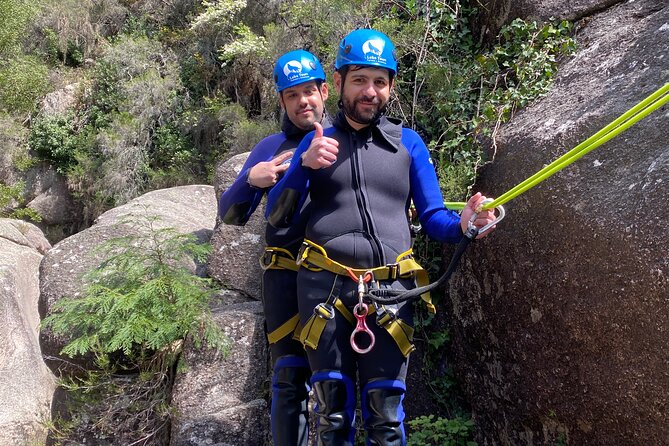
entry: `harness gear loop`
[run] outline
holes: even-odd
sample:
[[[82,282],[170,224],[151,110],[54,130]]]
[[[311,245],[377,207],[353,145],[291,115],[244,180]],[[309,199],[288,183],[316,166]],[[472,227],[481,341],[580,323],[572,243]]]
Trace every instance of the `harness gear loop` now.
[[[375,343],[375,336],[367,326],[365,320],[368,313],[368,307],[366,303],[356,304],[353,310],[353,313],[357,321],[357,324],[350,337],[350,343],[354,351],[360,354],[366,354],[372,349]],[[366,333],[369,337],[369,345],[365,348],[360,348],[356,342],[356,337],[358,333]]]

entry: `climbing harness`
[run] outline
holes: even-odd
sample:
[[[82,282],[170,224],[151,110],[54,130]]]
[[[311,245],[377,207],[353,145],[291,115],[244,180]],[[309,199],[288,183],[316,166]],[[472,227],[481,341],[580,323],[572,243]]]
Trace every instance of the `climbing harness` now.
[[[366,283],[370,280],[366,277],[373,277],[376,281],[393,280],[415,277],[419,286],[427,285],[429,280],[427,273],[413,258],[411,249],[398,255],[395,263],[373,268],[363,269],[349,267],[329,258],[324,248],[306,238],[297,256],[296,263],[313,271],[320,271],[325,270],[335,274],[349,277],[357,282],[360,275],[364,276]],[[421,293],[421,297],[426,304],[429,312],[435,313],[436,309],[432,303],[429,292]]]
[[[291,252],[283,248],[277,247],[271,247],[267,246],[259,259],[260,266],[263,271],[270,269],[281,269],[285,270],[298,271],[300,267],[295,262],[295,258]],[[294,338],[298,337],[301,330],[299,314],[295,314],[288,320],[272,331],[267,334],[268,342],[274,344],[286,337],[292,334]]]
[[[351,346],[358,353],[367,353],[374,344],[374,336],[365,322],[366,317],[376,313],[376,324],[390,334],[403,355],[407,356],[416,348],[412,343],[414,329],[396,315],[396,310],[383,304],[372,302],[371,306],[360,299],[365,297],[369,285],[378,287],[378,281],[415,278],[417,285],[422,286],[429,284],[427,273],[411,256],[413,251],[409,250],[397,256],[396,263],[369,269],[359,269],[346,266],[329,258],[324,248],[306,238],[297,256],[297,263],[313,271],[328,271],[334,274],[333,285],[326,301],[318,304],[314,309],[314,313],[305,324],[300,334],[300,341],[307,347],[316,349],[321,336],[328,322],[335,318],[335,310],[341,314],[355,329],[351,336]],[[346,277],[358,283],[358,302],[351,312],[339,298],[341,284]],[[370,345],[364,349],[359,347],[356,339],[364,334],[370,339]],[[421,297],[425,302],[429,311],[433,313],[436,311],[428,293],[424,293]]]
[[[275,269],[284,269],[294,271],[299,271],[299,265],[295,263],[295,258],[291,252],[283,248],[275,247],[266,247],[259,259],[260,266],[262,270]]]

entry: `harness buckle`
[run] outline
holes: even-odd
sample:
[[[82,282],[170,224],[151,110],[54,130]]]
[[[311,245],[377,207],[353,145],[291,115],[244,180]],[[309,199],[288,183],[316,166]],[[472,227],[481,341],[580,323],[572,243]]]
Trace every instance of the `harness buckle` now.
[[[277,259],[276,255],[276,251],[270,249],[266,249],[259,259],[260,266],[263,271],[268,269],[272,267],[276,263]]]
[[[396,306],[375,305],[377,315],[376,320],[377,325],[384,328],[393,322],[398,319],[397,314],[398,310]]]
[[[314,309],[314,314],[321,319],[330,320],[334,319],[335,315],[334,309],[332,305],[325,303],[319,303]]]
[[[399,277],[400,269],[399,263],[394,263],[392,264],[387,264],[386,267],[388,270],[388,280],[395,280]]]
[[[311,247],[305,242],[303,242],[297,254],[296,263],[299,267],[307,257],[308,255],[308,251]]]

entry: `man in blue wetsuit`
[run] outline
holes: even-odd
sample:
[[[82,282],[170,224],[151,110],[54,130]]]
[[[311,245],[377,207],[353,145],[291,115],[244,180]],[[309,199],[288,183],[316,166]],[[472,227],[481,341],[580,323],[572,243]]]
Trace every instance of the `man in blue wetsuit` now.
[[[292,336],[300,331],[296,295],[296,270],[295,256],[304,238],[304,225],[298,218],[296,223],[287,228],[278,229],[268,225],[265,232],[266,249],[261,261],[264,271],[262,279],[262,294],[265,318],[273,365],[271,420],[274,445],[279,446],[306,446],[308,438],[308,381],[311,374],[302,344]],[[278,59],[273,72],[276,87],[281,105],[285,113],[282,124],[282,132],[267,137],[254,147],[235,182],[222,195],[219,202],[219,214],[223,222],[229,224],[244,225],[259,204],[264,194],[273,186],[288,167],[294,150],[305,134],[313,129],[315,124],[326,128],[331,125],[325,109],[328,92],[325,74],[318,59],[307,51],[297,50],[286,53]]]
[[[366,302],[362,312],[355,309],[360,300],[357,282],[371,279],[381,288],[412,289],[424,271],[411,259],[411,238],[406,216],[410,201],[414,202],[422,227],[430,237],[444,242],[459,243],[470,219],[486,197],[476,194],[470,199],[461,215],[445,209],[434,168],[425,144],[415,132],[402,126],[401,121],[384,116],[397,68],[393,45],[386,35],[374,30],[364,29],[351,32],[340,43],[335,65],[334,84],[340,95],[339,112],[329,130],[319,126],[301,142],[285,175],[269,194],[267,213],[270,224],[279,227],[291,224],[308,194],[311,201],[306,223],[304,246],[297,257],[302,267],[298,272],[298,305],[303,328],[301,335],[313,373],[311,379],[317,399],[318,439],[320,445],[354,445],[354,415],[357,401],[356,380],[360,394],[363,420],[369,445],[405,445],[402,401],[406,390],[405,381],[413,331],[413,312],[411,304],[380,305]],[[483,211],[473,218],[477,228],[494,221],[493,211]],[[363,320],[368,328],[367,339],[356,338],[356,331]]]

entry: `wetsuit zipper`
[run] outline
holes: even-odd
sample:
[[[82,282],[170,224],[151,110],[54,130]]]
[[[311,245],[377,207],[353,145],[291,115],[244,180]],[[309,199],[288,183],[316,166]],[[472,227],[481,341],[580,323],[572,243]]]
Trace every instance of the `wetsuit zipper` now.
[[[362,191],[362,184],[360,170],[362,169],[359,151],[359,135],[354,135],[349,132],[349,144],[352,149],[352,161],[351,165],[353,182],[353,186],[356,198],[356,202],[363,224],[363,230],[368,237],[373,251],[373,264],[370,266],[379,266],[384,264],[383,246],[378,238],[374,229],[374,223],[368,207],[366,198]]]

